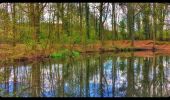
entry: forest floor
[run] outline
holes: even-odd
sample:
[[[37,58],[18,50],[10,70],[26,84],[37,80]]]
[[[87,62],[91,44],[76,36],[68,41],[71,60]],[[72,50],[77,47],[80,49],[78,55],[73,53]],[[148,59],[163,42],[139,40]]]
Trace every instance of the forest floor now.
[[[0,60],[5,60],[14,59],[16,60],[29,59],[33,60],[38,58],[38,59],[42,58],[47,57],[52,53],[66,49],[78,51],[82,53],[90,53],[101,52],[99,53],[106,52],[118,52],[127,48],[130,48],[131,41],[127,40],[120,40],[116,41],[104,41],[102,45],[101,42],[97,42],[89,44],[88,43],[85,47],[83,44],[77,44],[71,45],[67,44],[61,45],[54,45],[48,49],[44,49],[40,47],[38,49],[34,50],[31,48],[30,48],[24,44],[16,44],[16,45],[14,48],[12,45],[8,44],[0,44]],[[151,40],[135,40],[134,44],[134,48],[138,48],[146,50],[144,51],[138,51],[134,52],[134,56],[138,56],[151,57],[155,54],[158,55],[170,55],[170,42],[166,42],[164,41],[160,42],[157,41],[155,46],[156,50],[155,52],[152,51],[153,45],[153,41]]]

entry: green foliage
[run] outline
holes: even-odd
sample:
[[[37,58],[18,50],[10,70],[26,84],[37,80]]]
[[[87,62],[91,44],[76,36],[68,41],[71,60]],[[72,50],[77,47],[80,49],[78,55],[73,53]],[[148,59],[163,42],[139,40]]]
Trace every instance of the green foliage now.
[[[21,37],[21,41],[28,46],[31,47],[36,44],[36,41],[32,39],[32,37],[28,34],[22,34]]]
[[[90,27],[90,39],[95,40],[96,40],[96,36],[94,27]]]
[[[111,40],[113,36],[113,32],[111,31],[106,31],[105,29],[105,35],[106,33],[105,38],[107,40]]]
[[[98,11],[96,12],[89,12],[89,18],[86,18],[86,14],[83,13],[85,8],[86,7],[82,6],[82,13],[81,13],[80,14],[80,9],[78,5],[77,4],[59,4],[55,5],[55,4],[49,8],[47,6],[47,10],[50,10],[49,15],[53,14],[56,10],[58,12],[53,16],[49,17],[48,19],[44,19],[44,10],[42,10],[40,21],[38,24],[38,20],[36,21],[38,18],[35,13],[31,12],[31,6],[27,6],[24,4],[19,4],[21,7],[21,5],[27,8],[24,9],[30,9],[27,15],[23,15],[23,13],[20,7],[17,7],[16,15],[16,19],[17,21],[15,25],[16,30],[15,33],[15,41],[18,41],[23,43],[27,45],[28,46],[32,46],[37,44],[36,40],[33,40],[33,36],[35,36],[36,30],[39,29],[40,33],[38,37],[40,46],[43,48],[47,47],[47,45],[52,44],[58,44],[62,43],[71,44],[79,44],[82,42],[87,44],[89,43],[93,43],[99,40],[99,35],[98,37],[99,31],[99,26],[100,24],[98,16],[94,16],[96,15]],[[136,23],[141,27],[136,29],[141,29],[141,30],[137,32],[131,34],[135,34],[135,40],[147,39],[145,38],[150,35],[149,31],[154,29],[152,29],[154,25],[151,25],[151,22],[150,17],[155,18],[157,18],[157,21],[152,21],[157,23],[156,28],[157,26],[156,40],[159,40],[161,36],[163,36],[163,40],[170,40],[169,36],[169,32],[165,32],[165,29],[162,33],[162,27],[160,26],[164,25],[163,20],[162,22],[163,16],[163,15],[167,14],[161,11],[166,7],[165,6],[164,4],[157,4],[156,12],[155,17],[153,15],[149,16],[151,12],[155,12],[150,8],[150,4],[149,3],[147,4],[140,4],[145,8],[141,11],[143,12],[138,13],[140,16],[137,15],[134,19],[135,23]],[[14,37],[12,30],[13,26],[11,12],[7,12],[7,8],[3,8],[4,7],[3,5],[1,10],[0,17],[0,21],[3,25],[0,25],[0,40],[9,42],[13,42],[13,35]],[[126,28],[132,26],[130,25],[134,24],[130,19],[130,23],[131,24],[127,25],[127,19],[129,20],[128,15],[131,19],[132,17],[133,11],[132,11],[135,5],[131,5],[126,9],[131,12],[126,14],[127,16],[125,17],[122,16],[120,21],[117,21],[118,36],[116,40],[129,39],[131,40],[130,35],[127,31],[126,33]],[[105,24],[104,22],[104,27],[102,32],[104,40],[112,40],[113,36],[113,32],[107,29],[105,29]],[[88,29],[90,33],[90,39],[87,39],[87,22],[90,22],[89,27]],[[82,14],[82,26],[80,24],[80,15]],[[104,7],[103,10],[105,11],[107,7]],[[102,17],[101,18],[105,16],[106,15],[101,15]],[[138,9],[134,9],[136,13],[136,11]],[[58,21],[58,17],[59,19],[59,24]],[[38,4],[39,6],[42,4]],[[153,39],[151,38],[149,37],[149,39]],[[166,9],[164,9],[165,11],[166,12]],[[51,4],[46,4],[49,5]],[[105,13],[108,14],[110,13]],[[135,19],[137,18],[138,20]],[[131,27],[134,28],[136,27]],[[81,31],[82,33],[79,32]],[[60,36],[60,41],[59,39]]]
[[[73,56],[77,57],[78,55],[79,57],[80,53],[76,51],[72,51]]]
[[[70,36],[69,36],[66,34],[62,35],[61,43],[62,41],[62,43],[66,43],[79,44],[81,42],[81,38],[80,37],[77,33],[74,33]]]
[[[48,40],[47,34],[46,34],[42,32],[40,32],[39,41],[40,45],[44,50],[46,46],[49,39]]]
[[[88,44],[95,43],[97,41],[93,39],[87,39],[86,42]]]
[[[64,34],[60,37],[62,38],[60,42],[63,43],[68,43],[68,38],[67,34]]]
[[[72,40],[71,43],[76,43],[77,44],[81,42],[80,37],[77,35],[70,37],[71,39],[69,40]]]
[[[31,40],[32,38],[32,28],[29,29],[29,27],[28,29],[26,25],[25,27],[23,26],[19,28],[18,31],[20,34],[20,38],[21,42],[25,42],[24,43]]]
[[[62,53],[53,53],[49,56],[52,58],[63,58],[64,57]]]
[[[40,32],[39,39],[41,41],[48,39],[47,38],[47,34],[46,34],[42,32]]]
[[[67,57],[72,56],[73,57],[77,57],[81,54],[77,51],[70,51],[67,49],[64,50],[59,52],[52,53],[50,56],[52,58],[58,59]]]
[[[120,26],[119,30],[120,28],[120,33],[125,33],[126,24],[125,23],[125,19],[122,19],[120,22]]]

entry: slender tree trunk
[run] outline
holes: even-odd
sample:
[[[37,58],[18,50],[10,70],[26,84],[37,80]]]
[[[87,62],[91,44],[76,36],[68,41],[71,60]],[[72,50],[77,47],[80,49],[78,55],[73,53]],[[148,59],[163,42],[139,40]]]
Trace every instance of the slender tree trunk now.
[[[58,31],[57,29],[57,36],[59,42],[60,40],[60,22],[59,24],[60,16],[59,15],[60,5],[61,4],[57,3],[57,27]]]
[[[36,11],[35,16],[35,23],[34,26],[35,24],[34,28],[35,27],[36,41],[39,42],[40,28],[40,14],[39,10],[40,10],[39,4],[36,4],[36,8],[35,13]]]
[[[115,37],[115,39],[119,38],[117,36],[116,23],[116,16],[115,7],[115,3],[112,3],[112,30],[113,34],[112,32],[113,36],[113,40]]]
[[[89,7],[88,3],[85,4],[86,14],[86,30],[87,38],[90,39],[90,35],[89,30],[90,26],[89,28]]]
[[[139,14],[135,17],[138,17],[136,19],[137,31],[139,35],[138,36],[139,41],[141,38],[141,34],[142,36],[141,31],[141,14]]]
[[[102,36],[103,32],[102,34],[103,30],[102,20],[103,12],[103,3],[100,3],[99,10],[100,15],[99,20],[99,38],[103,44],[103,34]]]
[[[153,50],[155,48],[156,36],[157,30],[157,26],[156,15],[157,17],[156,10],[156,3],[153,3],[153,24],[154,22],[153,27],[154,25],[153,30],[154,30],[153,33]]]
[[[80,16],[80,20],[79,18],[80,22],[80,34],[81,42],[83,42],[82,38],[83,39],[82,35],[83,37],[82,27],[83,29],[82,24],[82,5],[83,4],[79,3],[79,8],[80,14],[79,12]]]
[[[64,34],[64,3],[62,3],[61,8],[61,13],[62,25],[62,34]]]
[[[13,3],[12,8],[12,20],[13,22],[12,26],[13,38],[13,46],[17,45],[16,44],[15,41],[15,37],[16,33],[15,35],[16,29],[15,25],[16,27],[16,10],[14,9],[16,9],[15,5],[16,7],[15,3]]]

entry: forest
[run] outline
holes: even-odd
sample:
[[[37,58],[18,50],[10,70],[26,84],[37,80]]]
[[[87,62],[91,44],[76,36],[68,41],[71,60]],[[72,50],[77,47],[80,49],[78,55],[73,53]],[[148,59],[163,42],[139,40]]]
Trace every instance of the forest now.
[[[114,3],[110,2],[90,3],[76,2],[78,3],[0,3],[0,97],[166,97],[170,96],[170,3]]]
[[[73,55],[78,55],[81,53],[97,52],[118,51],[150,50],[163,49],[168,50],[170,49],[169,40],[169,30],[170,26],[169,11],[169,3],[0,3],[0,49],[1,53],[0,54],[2,59],[30,59],[39,57],[40,58],[52,56],[55,57],[55,56],[59,57],[66,53],[71,51]],[[165,49],[163,45],[167,47]]]

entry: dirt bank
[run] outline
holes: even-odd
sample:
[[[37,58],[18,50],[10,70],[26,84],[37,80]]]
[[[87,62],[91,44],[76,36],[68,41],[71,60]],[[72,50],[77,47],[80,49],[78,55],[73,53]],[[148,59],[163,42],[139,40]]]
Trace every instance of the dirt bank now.
[[[80,44],[76,44],[72,45],[71,46],[67,44],[63,45],[59,45],[57,44],[52,47],[45,49],[38,47],[35,51],[35,49],[30,48],[24,44],[17,44],[14,48],[12,45],[6,44],[0,44],[0,60],[6,60],[13,59],[17,61],[18,60],[28,60],[43,59],[44,57],[48,57],[51,53],[56,52],[59,50],[67,49],[71,50],[75,50],[80,52],[83,53],[89,53],[102,52],[100,53],[107,52],[120,52],[121,49],[130,48],[131,48],[130,43],[131,45],[131,42],[127,40],[121,40],[117,41],[104,41],[102,45],[101,42],[97,42],[92,44],[89,44],[85,46]],[[154,55],[152,54],[161,55],[170,55],[170,42],[156,42],[155,48],[158,49],[154,52],[152,52],[153,46],[153,41],[151,40],[138,40],[134,42],[134,48],[140,49],[146,51],[139,51],[134,53],[135,56],[148,56],[150,57]]]

